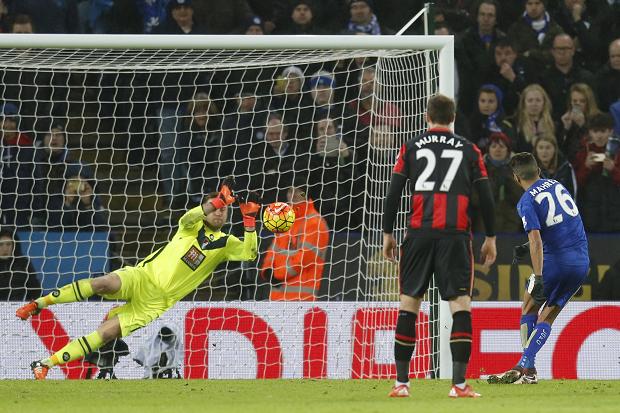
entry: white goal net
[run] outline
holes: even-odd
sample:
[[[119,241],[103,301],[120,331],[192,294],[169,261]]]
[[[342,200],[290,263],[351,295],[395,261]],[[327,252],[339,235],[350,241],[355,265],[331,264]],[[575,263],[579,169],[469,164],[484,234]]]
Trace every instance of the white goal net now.
[[[311,230],[303,228],[287,239],[288,250],[274,242],[274,235],[259,225],[259,261],[223,263],[202,285],[155,322],[125,339],[132,357],[121,357],[115,371],[119,379],[149,376],[132,358],[166,325],[177,338],[175,362],[181,376],[189,378],[302,377],[325,378],[393,378],[393,338],[398,306],[398,268],[381,257],[383,200],[399,146],[426,127],[423,116],[428,96],[441,91],[451,96],[451,40],[432,37],[393,37],[366,39],[356,36],[343,37],[259,39],[240,36],[223,37],[119,36],[117,40],[96,36],[80,38],[31,35],[0,41],[0,90],[2,146],[1,211],[2,237],[13,237],[15,244],[11,283],[1,284],[3,336],[0,340],[0,378],[28,378],[30,362],[95,329],[113,304],[94,297],[86,303],[53,306],[29,323],[18,323],[12,314],[21,303],[81,278],[95,277],[127,265],[134,265],[174,236],[180,216],[218,188],[224,176],[235,175],[237,190],[261,192],[264,204],[287,199],[292,185],[307,194],[298,220],[316,212],[322,217],[321,237],[305,238]],[[411,365],[412,377],[437,377],[440,368],[439,307],[436,291],[432,288],[419,320],[417,349]],[[314,253],[312,262],[303,262],[301,280],[286,268],[269,267],[267,253],[292,255],[305,247]],[[51,377],[94,377],[98,366],[81,360],[53,372]],[[243,238],[241,215],[236,207],[222,230]],[[410,203],[404,195],[397,226],[397,237],[402,238]]]

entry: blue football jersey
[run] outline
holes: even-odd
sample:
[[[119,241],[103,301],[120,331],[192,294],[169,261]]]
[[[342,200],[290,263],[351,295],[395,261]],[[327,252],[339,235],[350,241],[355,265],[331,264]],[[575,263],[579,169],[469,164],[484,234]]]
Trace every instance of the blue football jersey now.
[[[539,179],[529,188],[523,194],[517,206],[518,213],[522,220],[525,231],[540,230],[543,246],[544,255],[563,255],[571,252],[571,261],[588,260],[588,245],[585,230],[576,204],[564,186],[555,180],[549,179]]]

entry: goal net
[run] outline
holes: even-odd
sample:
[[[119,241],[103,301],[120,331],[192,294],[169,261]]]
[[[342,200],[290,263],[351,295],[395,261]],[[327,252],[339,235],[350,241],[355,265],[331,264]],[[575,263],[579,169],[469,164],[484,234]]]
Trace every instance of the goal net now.
[[[187,378],[309,377],[314,378],[394,378],[393,339],[398,307],[398,266],[382,259],[382,204],[399,147],[408,139],[424,130],[425,102],[434,93],[452,94],[451,38],[346,36],[258,38],[239,36],[148,37],[144,36],[27,36],[0,38],[0,90],[2,142],[1,220],[4,240],[12,238],[15,246],[11,282],[0,288],[4,303],[0,317],[7,329],[0,340],[3,361],[0,378],[28,378],[30,362],[93,330],[116,303],[93,298],[89,302],[52,306],[28,323],[17,323],[12,314],[21,303],[81,278],[95,277],[138,262],[172,238],[178,228],[178,219],[189,209],[196,206],[229,175],[235,176],[237,191],[260,191],[264,204],[278,201],[291,202],[291,186],[299,189],[292,200],[302,226],[279,240],[259,225],[259,259],[255,262],[227,262],[159,319],[125,339],[132,357],[120,357],[114,371],[119,378],[149,377],[153,371],[131,360],[167,328],[174,334],[174,369]],[[418,319],[418,342],[411,366],[411,377],[437,377],[440,371],[440,305],[433,287]],[[52,377],[91,378],[100,366],[81,360],[53,372]],[[266,256],[295,256],[305,248],[301,276],[291,266],[270,263]],[[222,230],[243,238],[242,216],[235,206]],[[403,239],[410,196],[404,195],[397,222],[396,237]],[[314,214],[322,216],[318,229],[309,228]]]

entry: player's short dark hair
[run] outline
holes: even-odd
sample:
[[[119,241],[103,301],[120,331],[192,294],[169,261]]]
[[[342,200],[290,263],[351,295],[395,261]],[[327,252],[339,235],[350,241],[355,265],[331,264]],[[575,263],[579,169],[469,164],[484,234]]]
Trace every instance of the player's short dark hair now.
[[[428,99],[427,113],[429,120],[436,124],[447,125],[454,121],[456,110],[456,106],[454,100],[442,94],[437,94]]]
[[[531,153],[526,152],[522,152],[514,155],[510,162],[510,166],[514,174],[520,178],[526,180],[531,180],[535,178],[539,175],[539,169],[538,164],[535,158]]]

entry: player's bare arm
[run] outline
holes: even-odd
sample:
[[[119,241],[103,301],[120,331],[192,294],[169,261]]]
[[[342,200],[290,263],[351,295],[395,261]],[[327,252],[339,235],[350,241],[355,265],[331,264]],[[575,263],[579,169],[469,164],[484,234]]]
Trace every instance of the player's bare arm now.
[[[397,244],[396,240],[393,235],[394,234],[388,233],[383,233],[383,254],[384,258],[392,262],[396,261],[397,248]]]
[[[541,306],[546,300],[544,293],[544,287],[542,273],[543,275],[543,244],[540,231],[535,229],[530,231],[528,234],[531,260],[532,260],[533,273],[529,280],[527,292],[532,298],[536,306]]]
[[[530,252],[533,270],[534,274],[542,277],[543,265],[543,245],[541,236],[539,230],[531,230],[528,235]]]
[[[491,266],[496,260],[497,255],[496,240],[496,236],[486,236],[484,241],[481,247],[481,261],[484,266],[487,267]]]

